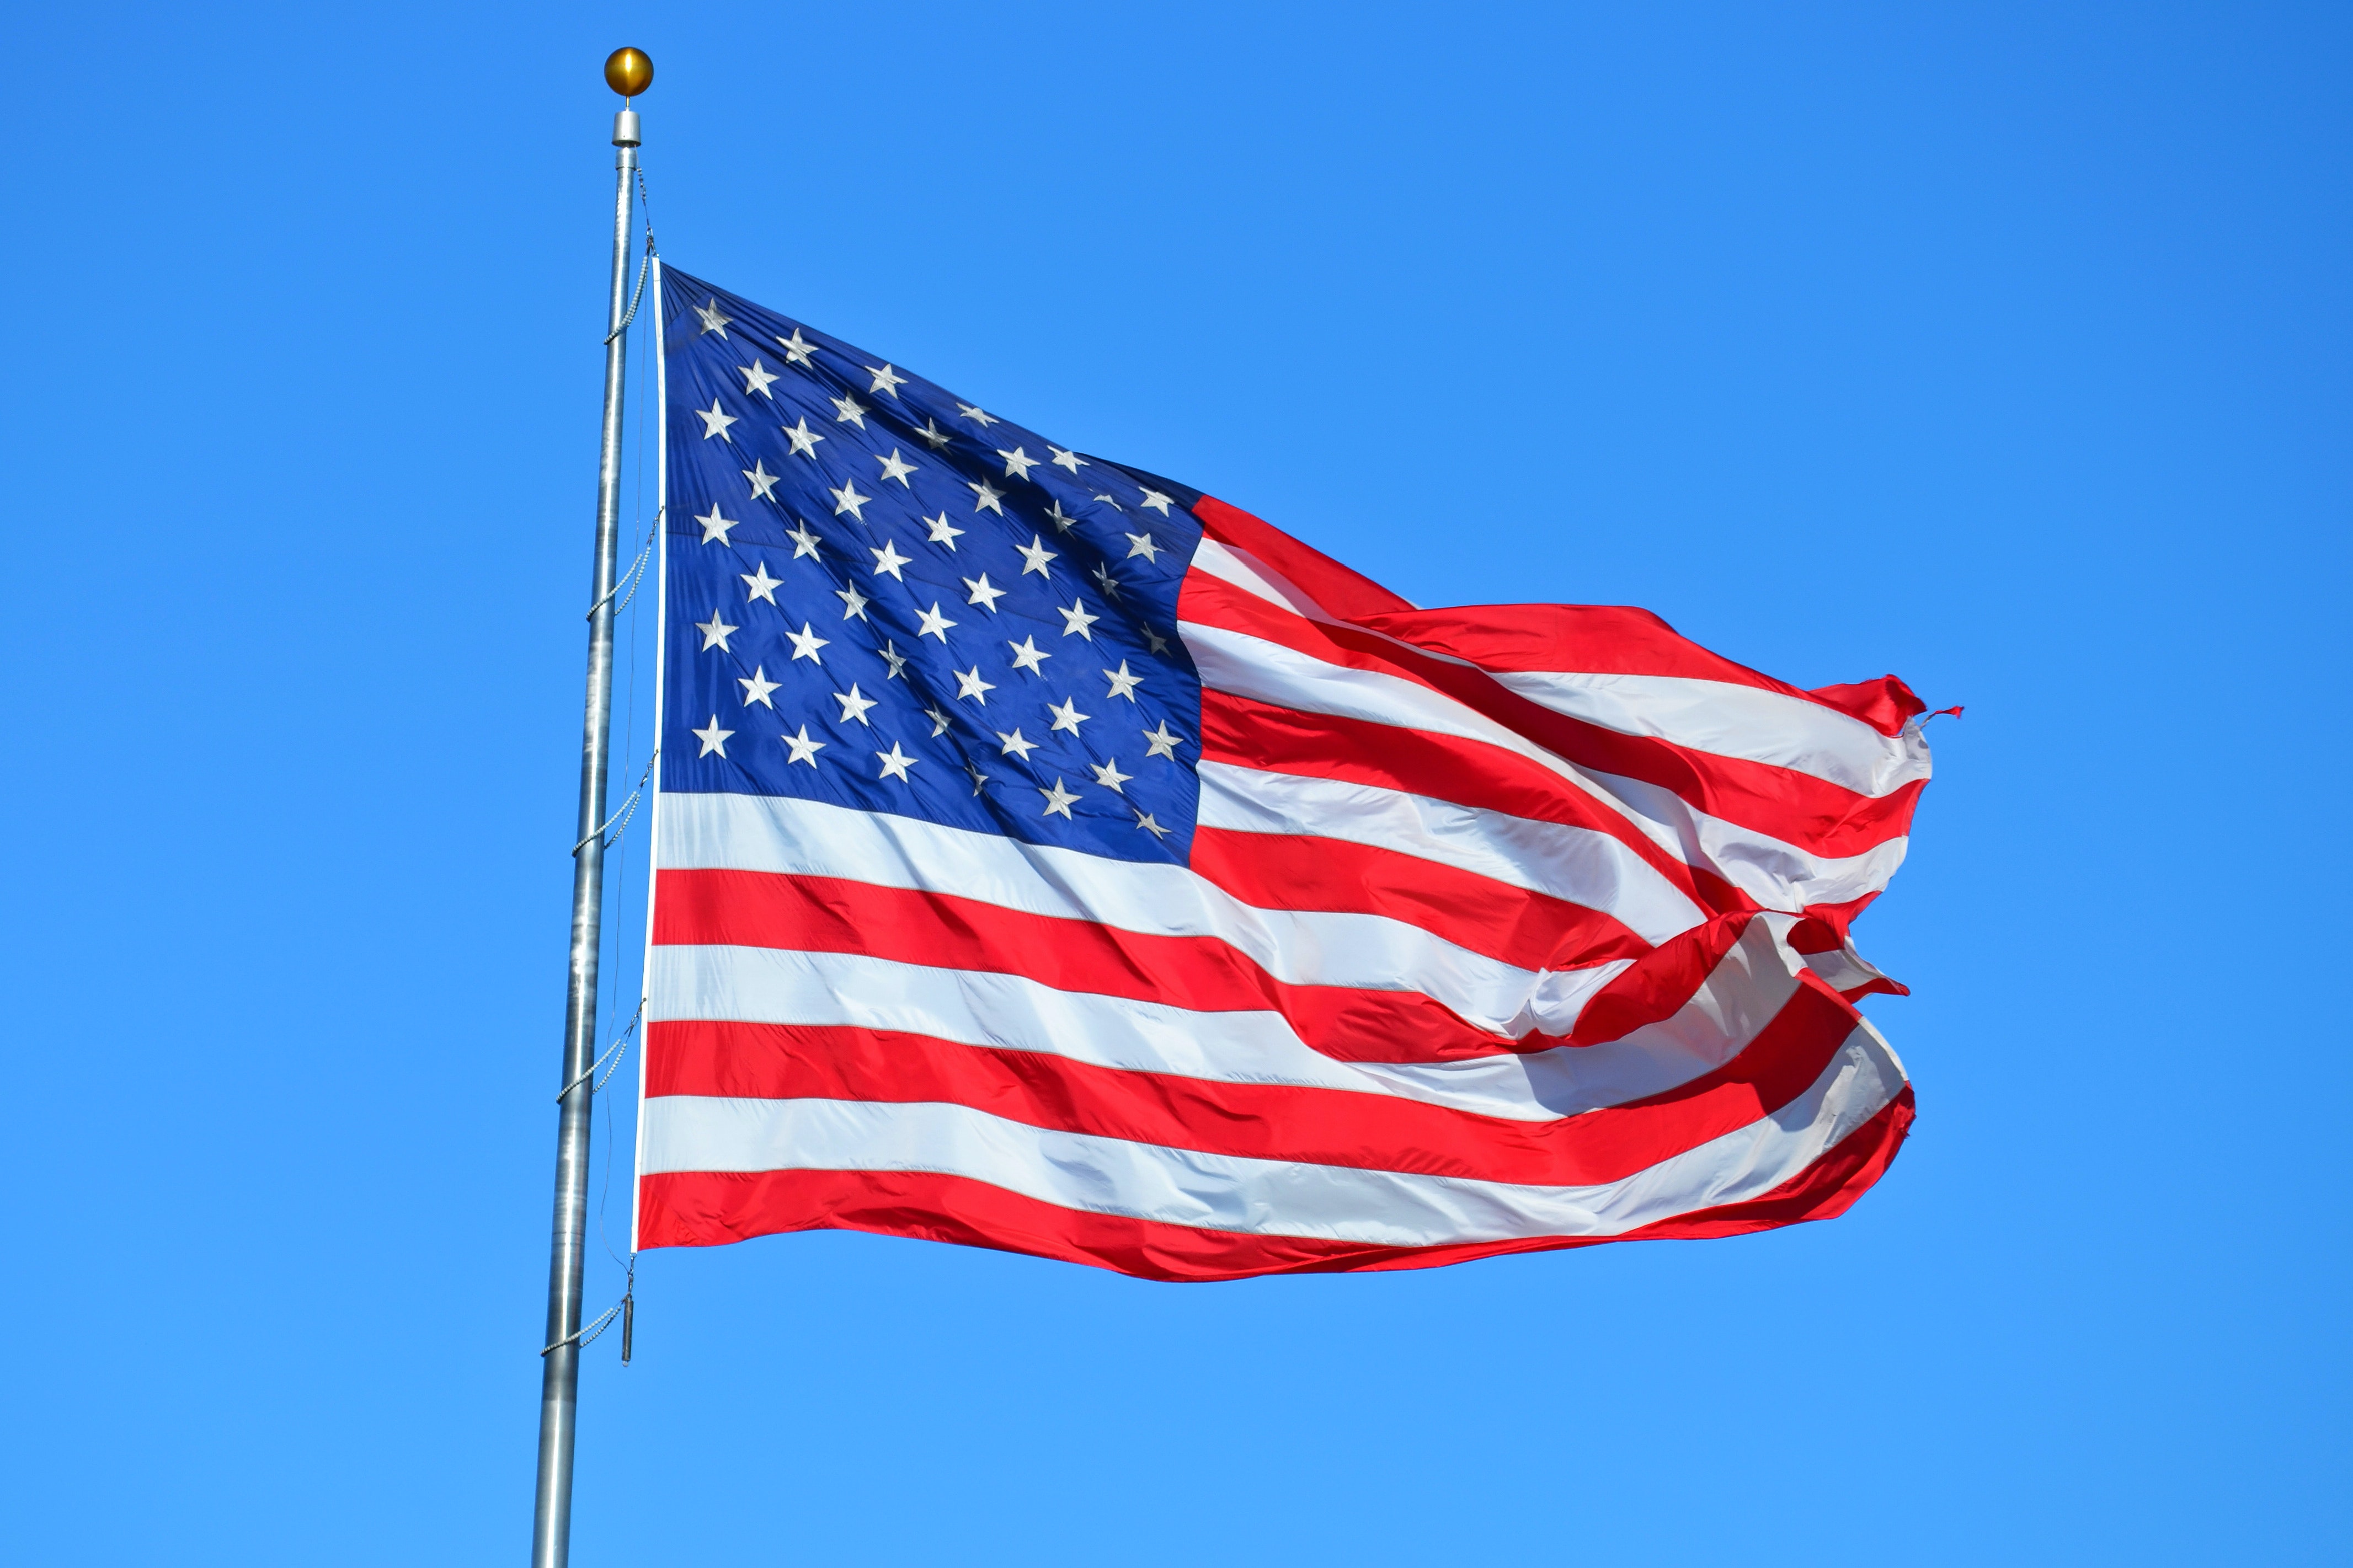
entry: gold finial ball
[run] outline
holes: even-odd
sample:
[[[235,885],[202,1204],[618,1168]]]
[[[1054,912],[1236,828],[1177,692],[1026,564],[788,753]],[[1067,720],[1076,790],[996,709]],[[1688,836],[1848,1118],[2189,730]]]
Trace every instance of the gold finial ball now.
[[[654,73],[652,62],[645,53],[634,47],[623,47],[614,52],[607,59],[604,67],[605,79],[612,90],[627,99],[640,95],[650,86]]]

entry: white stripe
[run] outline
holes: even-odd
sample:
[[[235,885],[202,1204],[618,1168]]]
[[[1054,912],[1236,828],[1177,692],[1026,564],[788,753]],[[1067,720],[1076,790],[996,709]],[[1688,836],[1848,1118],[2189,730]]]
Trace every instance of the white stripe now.
[[[964,1044],[1059,1056],[1094,1066],[1239,1083],[1282,1084],[1356,1091],[1373,1089],[1353,1068],[1304,1046],[1280,1014],[1270,1010],[1199,1013],[1155,1003],[1057,989],[1027,978],[996,972],[945,969],[858,955],[726,946],[673,944],[654,949],[649,1022],[699,1019],[861,1027],[924,1035]]]
[[[973,899],[1036,915],[1082,921],[1155,936],[1208,937],[1222,941],[1286,984],[1426,994],[1503,1042],[1535,1033],[1565,1037],[1591,996],[1628,966],[1628,960],[1562,971],[1528,970],[1461,948],[1406,921],[1366,913],[1266,910],[1246,904],[1183,866],[1124,861],[902,816],[785,797],[674,793],[665,797],[658,862],[666,868],[717,868],[831,878]]]
[[[1893,738],[1834,708],[1767,689],[1704,678],[1641,674],[1495,670],[1372,628],[1355,629],[1430,658],[1482,670],[1503,686],[1545,707],[1623,733],[1658,738],[1690,750],[1788,768],[1876,798],[1930,773],[1930,752],[1915,726]],[[1205,538],[1197,550],[1192,567],[1305,619],[1326,625],[1345,625],[1285,576],[1246,551]]]
[[[1399,852],[1607,913],[1654,945],[1701,922],[1709,914],[1623,840],[1599,830],[1526,818],[1370,784],[1204,762],[1198,766],[1200,826],[1237,831],[1326,837]]]
[[[1198,544],[1190,568],[1217,578],[1302,617],[1324,625],[1347,625],[1324,608],[1315,598],[1250,552],[1206,536]]]
[[[1785,942],[1792,917],[1766,914],[1753,921],[1689,1001],[1670,1016],[1601,1044],[1438,1064],[1386,1067],[1381,1070],[1398,1087],[1412,1086],[1465,1110],[1476,1094],[1490,1105],[1540,1106],[1566,1117],[1669,1091],[1724,1065],[1744,1051],[1797,993],[1803,962]]]
[[[1470,1113],[1523,1121],[1548,1121],[1672,1089],[1728,1061],[1747,1046],[1795,993],[1800,963],[1780,940],[1786,919],[1757,919],[1691,1000],[1672,1016],[1603,1044],[1428,1064],[1349,1063],[1314,1051],[1276,1011],[1197,1012],[1159,1004],[1059,989],[1008,973],[937,968],[864,956],[717,945],[660,945],[649,962],[649,1021],[712,1020],[859,1027],[910,1033],[974,1046],[1052,1055],[1098,1067],[1236,1083],[1284,1085],[1396,1096]]]
[[[1809,902],[1837,901],[1878,889],[1902,857],[1901,840],[1881,845],[1863,857],[1819,857],[1769,835],[1712,816],[1658,786],[1581,768],[1518,732],[1454,700],[1404,678],[1332,664],[1266,639],[1185,621],[1180,630],[1207,687],[1270,704],[1449,735],[1495,745],[1535,763],[1625,818],[1656,844],[1688,863],[1715,870],[1767,908],[1795,911]],[[1824,889],[1841,889],[1841,899],[1825,900]]]
[[[1834,989],[1844,993],[1888,978],[1862,957],[1849,941],[1840,948],[1801,954],[1805,963]]]
[[[1670,847],[1685,864],[1705,865],[1767,909],[1800,910],[1809,905],[1844,903],[1884,889],[1908,851],[1908,836],[1885,839],[1862,854],[1841,858],[1813,855],[1786,842],[1694,810],[1671,790],[1638,779],[1593,772],[1587,775],[1610,791],[1649,825],[1650,837]]]
[[[1655,737],[1686,749],[1789,769],[1875,798],[1930,775],[1930,757],[1915,727],[1892,737],[1833,708],[1759,688],[1701,678],[1588,673],[1489,671],[1497,682],[1545,707],[1623,733]]]
[[[796,1170],[923,1171],[963,1176],[1069,1208],[1233,1232],[1416,1247],[1556,1237],[1610,1237],[1692,1211],[1757,1197],[1796,1175],[1888,1103],[1903,1087],[1894,1061],[1866,1029],[1857,1028],[1807,1092],[1769,1116],[1617,1182],[1575,1186],[1535,1185],[1220,1155],[1029,1126],[956,1104],[659,1096],[647,1102],[644,1173]]]

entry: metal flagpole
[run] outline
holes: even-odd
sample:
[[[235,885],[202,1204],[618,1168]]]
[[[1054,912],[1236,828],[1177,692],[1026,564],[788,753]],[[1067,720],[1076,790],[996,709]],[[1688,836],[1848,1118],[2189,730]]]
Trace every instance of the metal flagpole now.
[[[638,50],[625,47],[607,58],[606,80],[626,100],[613,129],[617,170],[590,629],[566,1011],[532,1562],[534,1568],[564,1568],[567,1562],[582,1311],[595,1047],[613,657],[614,595],[618,525],[625,340],[622,329],[628,299],[629,223],[639,141],[638,118],[627,103],[651,83],[652,63]]]

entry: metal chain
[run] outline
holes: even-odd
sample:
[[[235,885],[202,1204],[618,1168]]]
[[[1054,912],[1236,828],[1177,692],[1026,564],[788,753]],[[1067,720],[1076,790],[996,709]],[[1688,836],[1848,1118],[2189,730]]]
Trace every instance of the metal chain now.
[[[618,829],[602,846],[607,849],[624,835],[630,818],[659,757],[658,745],[649,757],[645,770],[624,805],[603,825],[577,842],[569,852],[575,857],[592,841],[596,841],[618,824]]]
[[[658,254],[650,219],[649,200],[646,189],[642,166],[636,170],[640,209],[644,217],[646,237],[645,253],[630,302],[620,321],[602,342],[608,344],[628,328],[637,311],[652,261]]]
[[[604,1054],[600,1056],[581,1074],[566,1084],[556,1098],[558,1104],[582,1082],[596,1072],[617,1051],[622,1051],[634,1036],[647,1002],[641,998],[639,1005],[623,1032],[613,1040]],[[592,1094],[601,1089],[620,1064],[615,1060],[612,1070],[607,1070],[592,1089]]]
[[[630,302],[619,322],[602,341],[608,345],[628,329],[638,310],[654,256],[649,232],[648,247]]]
[[[647,534],[645,543],[628,569],[618,577],[604,597],[596,602],[585,615],[584,619],[593,618],[599,609],[627,585],[628,595],[615,608],[614,613],[617,617],[633,598],[646,564],[659,538],[666,509],[658,509],[654,530]]]
[[[617,1302],[581,1329],[543,1347],[540,1354],[544,1357],[559,1348],[575,1342],[583,1348],[593,1342],[622,1312],[625,1302]]]

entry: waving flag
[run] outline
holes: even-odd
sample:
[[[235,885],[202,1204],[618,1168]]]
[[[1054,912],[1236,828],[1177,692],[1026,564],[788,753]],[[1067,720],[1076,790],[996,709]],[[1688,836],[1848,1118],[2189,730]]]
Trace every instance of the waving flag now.
[[[827,1226],[969,1243],[1176,1279],[1419,1266],[1599,1241],[1725,1235],[1838,1215],[1886,1168],[1912,1116],[1904,1070],[1853,1001],[1895,986],[1855,954],[1846,927],[1894,873],[1929,763],[1912,693],[1895,678],[1806,692],[1717,658],[1636,609],[1546,605],[1422,610],[1221,500],[1051,441],[862,351],[672,269],[660,281],[667,462],[661,743],[637,1221],[639,1246],[702,1245]]]

